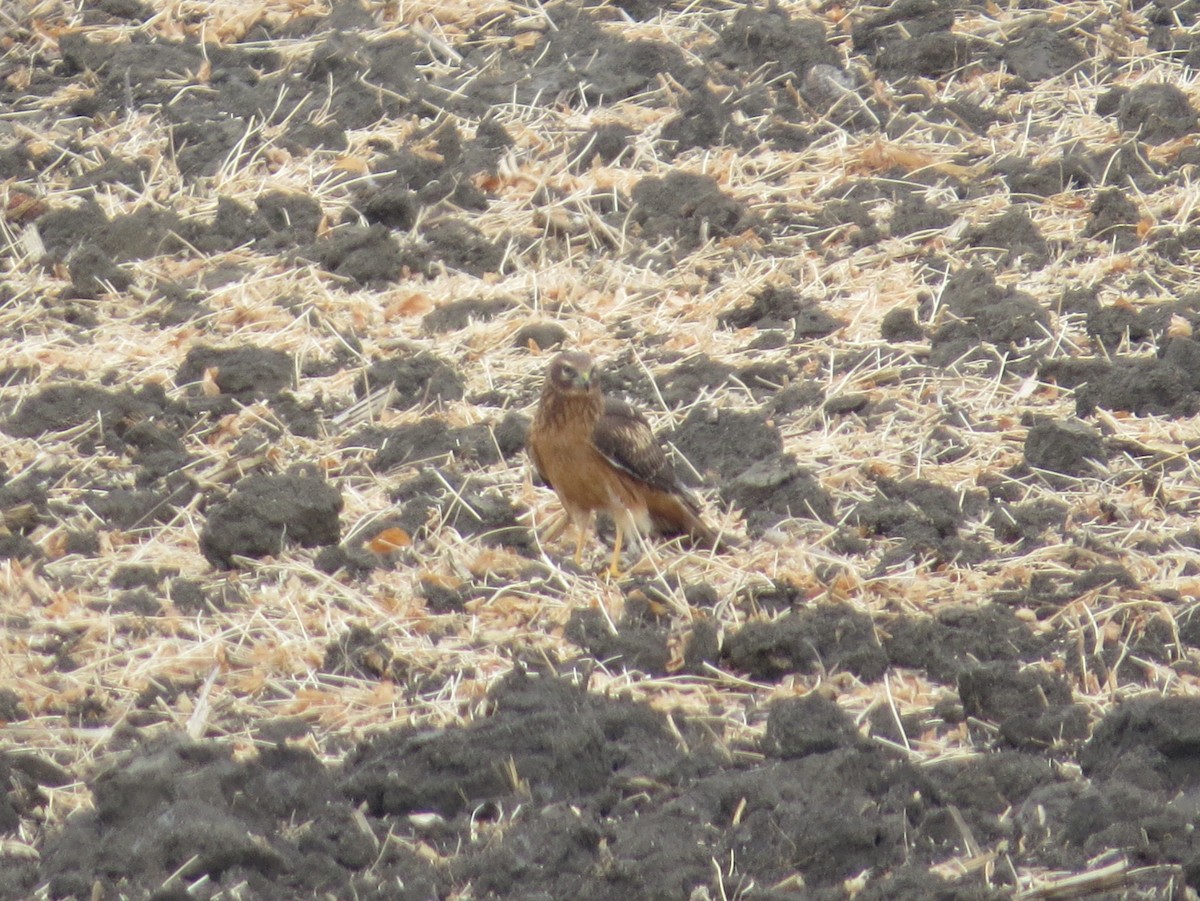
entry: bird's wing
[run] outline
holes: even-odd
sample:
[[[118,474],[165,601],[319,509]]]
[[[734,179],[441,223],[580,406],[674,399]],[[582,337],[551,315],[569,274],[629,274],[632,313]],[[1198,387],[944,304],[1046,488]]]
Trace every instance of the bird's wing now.
[[[691,506],[696,502],[680,482],[669,459],[660,446],[645,418],[633,406],[614,398],[606,398],[604,411],[597,421],[592,434],[592,442],[597,451],[613,466],[651,488],[678,496]]]
[[[532,427],[526,443],[526,450],[533,464],[535,471],[545,484],[553,490],[556,490],[546,474],[546,468],[537,449],[536,435]]]
[[[666,535],[688,534],[703,546],[716,547],[720,542],[718,536],[701,518],[699,501],[679,480],[669,459],[662,449],[644,417],[630,405],[615,399],[606,399],[605,408],[593,431],[592,444],[608,463],[644,487],[643,499],[655,530]]]

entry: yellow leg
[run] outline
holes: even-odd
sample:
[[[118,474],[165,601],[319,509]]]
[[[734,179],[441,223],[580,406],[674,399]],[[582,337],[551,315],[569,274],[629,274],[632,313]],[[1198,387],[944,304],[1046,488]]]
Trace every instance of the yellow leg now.
[[[574,555],[574,562],[579,566],[582,562],[582,555],[586,534],[585,528],[581,525],[577,525],[577,538],[576,547]]]
[[[594,514],[593,512],[588,512],[580,516],[573,516],[577,531],[577,540],[574,558],[576,565],[581,565],[583,548],[587,535],[591,530]]]
[[[620,563],[620,554],[622,549],[623,537],[623,529],[618,521],[616,524],[616,534],[614,542],[614,549],[609,571],[612,578],[618,578],[621,576]]]

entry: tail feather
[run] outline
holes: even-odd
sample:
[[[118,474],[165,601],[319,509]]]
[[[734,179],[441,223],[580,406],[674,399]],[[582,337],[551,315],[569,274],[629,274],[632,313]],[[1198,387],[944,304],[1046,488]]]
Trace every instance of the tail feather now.
[[[648,512],[655,532],[668,537],[687,536],[696,544],[702,547],[723,551],[739,545],[731,536],[719,534],[706,523],[690,498],[664,492],[655,492],[648,500]]]

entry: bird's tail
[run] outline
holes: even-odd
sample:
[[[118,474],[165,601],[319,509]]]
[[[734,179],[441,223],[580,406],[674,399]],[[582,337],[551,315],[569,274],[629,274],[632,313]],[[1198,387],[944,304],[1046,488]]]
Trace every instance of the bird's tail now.
[[[651,500],[647,507],[655,533],[668,537],[686,536],[698,546],[719,551],[727,551],[741,545],[733,536],[715,531],[702,517],[695,503],[688,497],[665,494]]]

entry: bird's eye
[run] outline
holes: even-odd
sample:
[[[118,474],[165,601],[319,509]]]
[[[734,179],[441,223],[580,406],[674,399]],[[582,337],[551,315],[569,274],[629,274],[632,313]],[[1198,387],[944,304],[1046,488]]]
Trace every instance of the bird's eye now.
[[[562,368],[562,374],[565,378],[570,379],[575,378],[576,374],[575,370],[570,366],[564,364]]]

